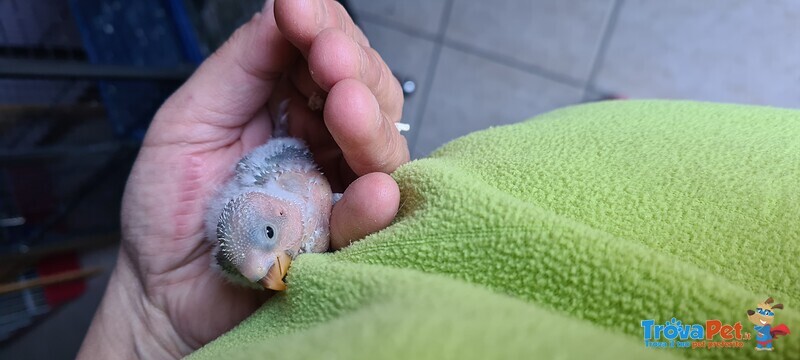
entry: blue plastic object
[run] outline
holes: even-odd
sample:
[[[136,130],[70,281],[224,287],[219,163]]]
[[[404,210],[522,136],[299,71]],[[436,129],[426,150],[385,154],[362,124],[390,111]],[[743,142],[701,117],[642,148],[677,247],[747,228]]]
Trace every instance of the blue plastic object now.
[[[70,6],[80,32],[90,62],[96,64],[173,69],[182,66],[199,64],[204,58],[182,0],[70,0]],[[180,85],[174,81],[106,80],[99,83],[100,92],[114,128],[119,136],[141,138],[150,120],[160,105]]]

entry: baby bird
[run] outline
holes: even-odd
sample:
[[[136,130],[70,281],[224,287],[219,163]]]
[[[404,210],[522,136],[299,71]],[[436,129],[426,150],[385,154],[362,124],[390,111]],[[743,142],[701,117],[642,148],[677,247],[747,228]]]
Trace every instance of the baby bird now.
[[[209,206],[206,221],[207,238],[213,241],[212,266],[233,282],[256,288],[263,288],[281,291],[286,289],[284,278],[293,259],[300,254],[308,252],[326,252],[329,247],[329,222],[333,203],[343,195],[333,194],[329,184],[314,162],[310,152],[302,140],[288,136],[287,100],[280,105],[275,131],[275,137],[255,149],[239,161],[235,168],[234,175],[221,189]],[[395,123],[399,131],[407,131],[409,125],[402,123]]]
[[[237,163],[234,176],[221,190],[210,206],[206,221],[207,237],[215,241],[212,265],[233,281],[240,284],[281,291],[287,289],[283,280],[291,261],[298,255],[307,252],[326,252],[329,246],[329,220],[334,197],[328,182],[316,166],[306,145],[299,139],[287,137],[270,139],[266,144],[258,147]]]

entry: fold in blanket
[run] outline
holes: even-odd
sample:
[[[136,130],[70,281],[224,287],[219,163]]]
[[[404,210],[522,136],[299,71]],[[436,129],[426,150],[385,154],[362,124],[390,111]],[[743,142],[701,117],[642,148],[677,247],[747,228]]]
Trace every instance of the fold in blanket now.
[[[241,325],[193,354],[193,358],[518,358],[754,358],[763,353],[754,351],[756,334],[745,312],[770,295],[786,307],[775,314],[776,323],[800,326],[800,112],[762,107],[659,101],[615,101],[565,108],[522,123],[474,133],[449,143],[428,158],[408,163],[393,174],[402,189],[401,211],[393,225],[337,253],[301,255],[292,265],[287,280],[289,289],[273,298]],[[658,349],[646,347],[644,319],[664,324],[674,318],[685,324],[704,324],[711,319],[726,324],[742,323],[742,348]],[[800,337],[791,335],[776,339],[770,358],[792,358],[800,354]]]

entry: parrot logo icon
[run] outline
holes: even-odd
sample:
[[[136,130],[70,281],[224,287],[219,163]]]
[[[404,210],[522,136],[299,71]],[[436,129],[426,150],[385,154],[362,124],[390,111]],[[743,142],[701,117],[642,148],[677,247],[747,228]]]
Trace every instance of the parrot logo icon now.
[[[774,310],[779,309],[783,309],[783,304],[773,304],[774,300],[771,296],[762,303],[758,304],[756,310],[747,310],[748,320],[754,324],[754,328],[757,333],[756,339],[757,343],[755,351],[773,351],[773,340],[779,336],[785,336],[790,334],[789,328],[784,324],[773,326],[775,315]]]

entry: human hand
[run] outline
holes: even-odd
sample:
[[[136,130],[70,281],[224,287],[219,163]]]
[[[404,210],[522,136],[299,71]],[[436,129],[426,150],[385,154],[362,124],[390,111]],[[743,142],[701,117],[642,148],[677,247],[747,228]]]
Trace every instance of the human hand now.
[[[399,189],[388,174],[410,159],[406,142],[393,125],[401,118],[403,101],[401,88],[384,62],[338,3],[326,0],[269,0],[260,14],[243,26],[167,100],[154,118],[131,173],[123,199],[122,222],[122,249],[107,291],[78,357],[104,358],[131,355],[146,357],[176,357],[185,355],[233,327],[263,303],[266,293],[232,286],[210,268],[210,245],[204,237],[203,221],[207,203],[218,185],[224,182],[239,159],[271,136],[272,124],[281,102],[290,98],[288,112],[290,135],[304,138],[335,191],[347,188],[342,199],[333,208],[331,218],[331,245],[335,249],[389,225],[399,207]],[[328,94],[322,113],[308,107],[309,97]]]

